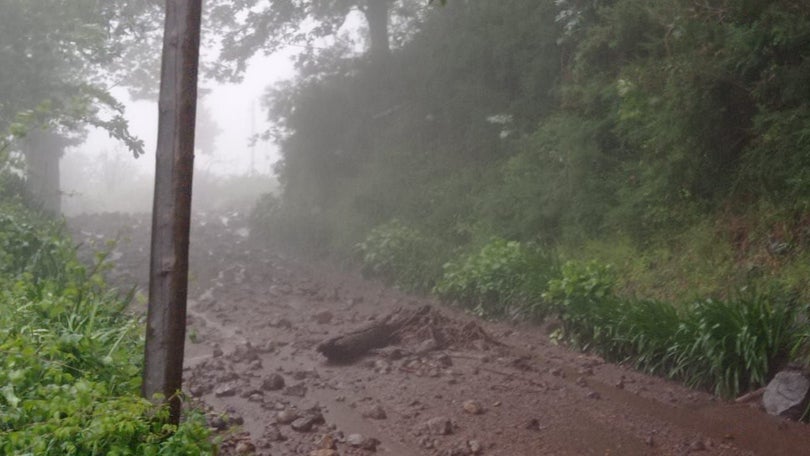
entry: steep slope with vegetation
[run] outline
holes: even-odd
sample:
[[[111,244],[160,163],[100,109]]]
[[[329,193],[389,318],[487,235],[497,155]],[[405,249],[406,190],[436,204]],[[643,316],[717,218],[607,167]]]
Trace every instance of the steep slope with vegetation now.
[[[366,269],[406,288],[435,292],[482,315],[560,315],[564,337],[640,367],[731,394],[761,384],[791,355],[801,355],[810,271],[810,45],[810,14],[800,1],[754,2],[743,0],[709,2],[618,0],[593,2],[512,0],[501,2],[452,2],[429,10],[400,45],[384,61],[325,51],[308,60],[297,83],[275,88],[267,97],[284,156],[278,168],[283,190],[281,197],[266,196],[253,213],[255,232],[308,252],[361,259]]]

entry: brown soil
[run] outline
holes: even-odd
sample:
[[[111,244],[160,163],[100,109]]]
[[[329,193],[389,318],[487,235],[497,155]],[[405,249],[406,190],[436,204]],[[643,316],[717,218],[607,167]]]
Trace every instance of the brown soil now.
[[[208,411],[211,426],[225,430],[224,454],[291,455],[503,455],[787,455],[808,454],[810,435],[806,426],[766,415],[756,404],[736,404],[584,354],[555,345],[538,326],[483,321],[424,297],[410,296],[331,265],[300,261],[249,244],[237,213],[224,217],[199,215],[193,232],[185,390]],[[111,256],[119,261],[111,273],[113,283],[146,283],[149,223],[141,216],[108,215],[79,217],[71,221],[78,239],[85,242],[113,237],[125,227],[120,243]],[[397,309],[414,310],[430,304],[430,311],[399,332],[396,343],[348,363],[331,364],[315,350],[320,342],[376,322]]]

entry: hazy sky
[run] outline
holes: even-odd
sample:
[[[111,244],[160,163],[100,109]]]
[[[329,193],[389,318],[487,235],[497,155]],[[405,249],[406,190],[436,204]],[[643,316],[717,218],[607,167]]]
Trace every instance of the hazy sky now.
[[[242,174],[250,171],[251,155],[250,137],[255,133],[261,133],[269,127],[260,101],[266,87],[284,79],[292,77],[294,73],[289,51],[285,51],[269,56],[258,55],[252,59],[241,84],[222,84],[201,80],[201,86],[211,90],[203,102],[222,131],[217,139],[214,156],[197,154],[195,158],[196,168],[208,170],[220,174]],[[83,155],[94,155],[112,151],[116,151],[126,155],[135,162],[140,170],[151,175],[154,171],[157,125],[157,102],[133,102],[128,100],[123,92],[115,93],[127,106],[126,115],[133,133],[145,141],[145,155],[135,160],[122,144],[110,138],[105,131],[91,131],[86,142],[75,149]],[[275,144],[259,141],[255,146],[255,159],[256,169],[259,173],[268,174],[271,166],[279,157]]]

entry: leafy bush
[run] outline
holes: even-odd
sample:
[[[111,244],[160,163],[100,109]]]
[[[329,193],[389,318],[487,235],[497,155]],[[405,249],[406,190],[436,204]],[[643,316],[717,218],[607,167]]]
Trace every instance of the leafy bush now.
[[[544,296],[556,305],[562,322],[565,335],[579,348],[588,348],[593,343],[599,343],[610,337],[610,331],[606,331],[613,322],[618,320],[617,307],[617,300],[613,292],[616,280],[611,267],[594,261],[583,263],[568,261],[561,267],[561,277],[548,281],[548,290]]]
[[[496,238],[486,244],[477,252],[465,255],[458,260],[444,265],[444,275],[433,291],[446,300],[456,300],[480,316],[504,316],[510,312],[521,311],[537,316],[542,316],[546,310],[542,296],[545,285],[556,269],[556,263],[553,257],[534,246]]]
[[[70,240],[62,233],[63,229],[62,224],[36,215],[17,204],[0,203],[0,273],[11,278],[26,273],[34,280],[46,278],[64,283],[83,271],[83,267],[74,260],[74,247]]]
[[[0,241],[14,256],[2,255],[0,266],[0,415],[0,453],[28,455],[137,455],[212,454],[213,450],[204,421],[195,414],[179,426],[168,425],[168,411],[140,397],[141,368],[143,361],[143,327],[139,321],[123,312],[128,300],[107,289],[96,268],[88,273],[75,257],[73,246],[56,224],[39,219],[20,207],[11,207],[0,218]]]
[[[417,229],[404,225],[400,220],[395,219],[371,230],[365,240],[356,246],[362,257],[363,271],[369,274],[381,277],[406,289],[413,290],[429,290],[438,275],[437,248],[436,243],[427,239]]]

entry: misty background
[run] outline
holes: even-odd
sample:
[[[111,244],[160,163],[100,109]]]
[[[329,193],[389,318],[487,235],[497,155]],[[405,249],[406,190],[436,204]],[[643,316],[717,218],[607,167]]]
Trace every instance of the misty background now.
[[[196,140],[194,206],[197,210],[220,208],[236,205],[247,209],[261,193],[277,190],[271,166],[279,159],[278,147],[270,140],[254,138],[270,128],[261,100],[268,86],[295,75],[289,49],[270,56],[258,56],[252,59],[241,83],[224,84],[202,79],[198,112],[198,130]],[[146,153],[137,159],[119,142],[102,129],[91,129],[84,143],[68,149],[61,161],[63,200],[63,212],[68,215],[91,212],[150,212],[152,204],[157,126],[157,101],[133,100],[125,89],[112,91],[126,106],[125,116],[133,133],[144,141]]]

